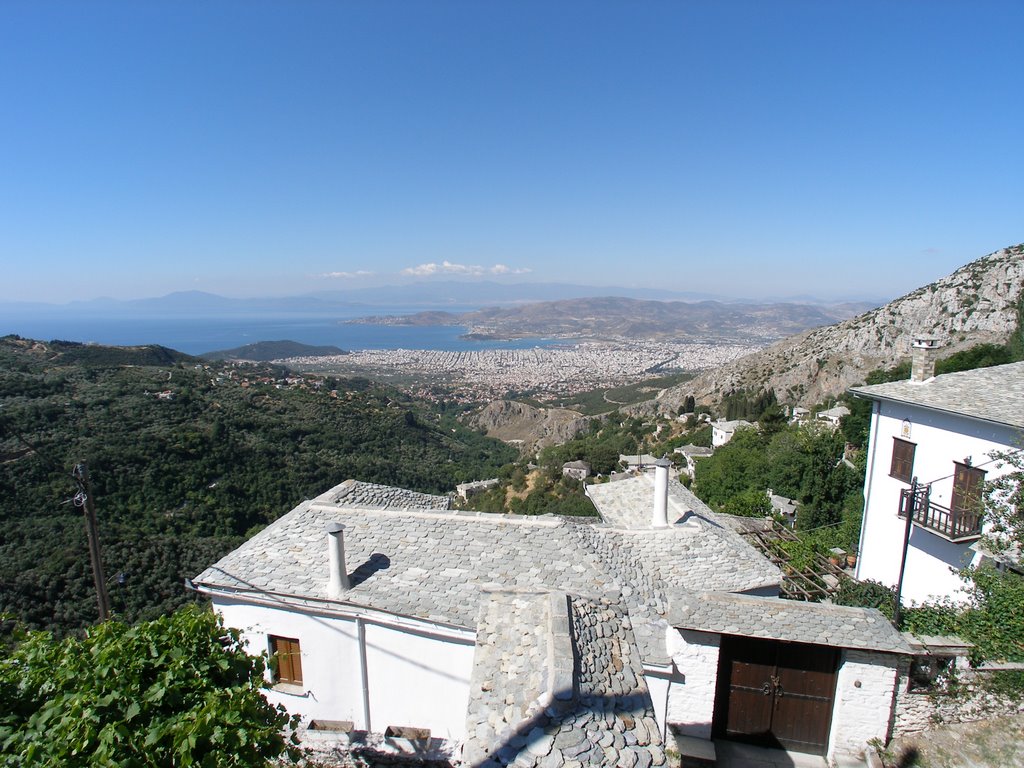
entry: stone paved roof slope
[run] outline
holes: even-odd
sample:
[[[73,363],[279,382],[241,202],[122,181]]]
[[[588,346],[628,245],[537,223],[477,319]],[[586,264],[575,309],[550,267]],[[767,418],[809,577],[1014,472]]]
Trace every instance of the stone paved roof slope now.
[[[679,593],[671,597],[668,620],[674,627],[716,633],[904,654],[911,653],[911,648],[903,637],[877,609],[858,608],[771,598],[706,592],[702,593]]]
[[[495,592],[480,609],[463,760],[466,765],[490,768],[512,764],[520,768],[552,768],[586,765],[657,767],[666,763],[666,756],[643,671],[641,656],[633,640],[630,618],[622,603],[598,597],[571,596],[562,592],[540,593]]]
[[[647,475],[640,475],[621,482],[588,486],[588,492],[607,526],[596,528],[602,536],[616,537],[618,546],[629,549],[641,561],[656,569],[655,576],[669,585],[686,588],[722,591],[745,591],[776,586],[782,581],[782,573],[738,533],[729,516],[713,512],[688,489],[673,478],[668,481],[668,518],[671,524],[668,528],[652,528],[650,517],[654,495],[654,479]]]
[[[427,494],[379,484],[351,480],[347,480],[319,497],[317,501],[330,503],[340,506],[392,508],[397,509],[429,509],[448,510],[451,506],[451,500],[448,496]]]
[[[1024,428],[1024,362],[1003,365],[940,375],[921,383],[908,380],[851,388],[854,394],[871,398],[911,404],[935,410],[965,415],[974,418]]]
[[[541,588],[556,586],[586,593],[616,592],[593,552],[587,551],[573,532],[574,524],[553,516],[527,517],[467,512],[443,512],[353,508],[313,501],[298,506],[194,579],[197,585],[247,593],[257,598],[263,592],[294,599],[325,599],[328,574],[326,524],[335,521],[345,524],[346,563],[353,587],[344,594],[346,603],[468,628],[474,627],[482,587]]]

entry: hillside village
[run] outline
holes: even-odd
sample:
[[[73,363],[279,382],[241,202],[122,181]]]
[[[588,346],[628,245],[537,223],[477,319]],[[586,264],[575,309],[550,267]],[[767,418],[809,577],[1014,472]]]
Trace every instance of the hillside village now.
[[[35,425],[57,411],[53,396],[115,408],[108,381],[136,399],[121,421],[159,413],[181,426],[200,413],[212,420],[188,439],[206,446],[235,433],[218,470],[202,469],[205,496],[193,496],[195,520],[230,484],[230,457],[248,442],[225,416],[271,419],[280,445],[305,444],[320,457],[364,419],[380,420],[417,491],[389,480],[395,469],[371,452],[381,435],[360,435],[350,451],[379,474],[315,486],[306,477],[284,516],[240,517],[231,533],[189,560],[188,587],[238,633],[237,649],[268,658],[269,667],[251,669],[254,690],[294,718],[289,731],[325,765],[370,761],[478,766],[729,766],[769,756],[743,749],[784,749],[813,765],[874,765],[885,743],[935,726],[1024,712],[1024,613],[1005,610],[1024,596],[1018,547],[1021,415],[1024,411],[1020,289],[1021,246],[998,252],[886,307],[724,366],[716,391],[703,390],[708,374],[604,418],[501,400],[464,419],[522,449],[522,455],[441,414],[426,415],[399,393],[362,382],[247,363],[174,362],[171,369],[126,364],[57,380],[41,362],[48,356],[105,353],[5,338],[11,425]],[[801,390],[774,378],[740,379],[784,353],[794,361],[878,323],[888,328],[877,354],[863,347],[855,365],[816,364]],[[1000,275],[995,291],[980,291],[969,321],[934,315],[934,295],[945,301]],[[4,443],[7,468],[43,455],[19,431]],[[423,487],[426,463],[454,480],[448,493]],[[173,435],[161,453],[209,459]],[[535,421],[537,441],[520,441],[509,424]],[[315,440],[316,419],[337,419],[333,438]],[[472,478],[456,472],[457,454],[480,464]],[[177,510],[162,517],[168,533],[185,531]],[[913,319],[913,332],[889,328],[894,318]],[[781,455],[802,464],[770,466]],[[997,355],[994,365],[970,354]]]
[[[657,459],[651,469],[586,489],[600,517],[597,523],[570,518],[500,516],[447,510],[447,501],[348,481],[299,506],[193,580],[230,625],[242,628],[248,646],[282,656],[269,697],[302,716],[311,742],[348,753],[366,731],[392,733],[373,749],[396,756],[451,756],[473,766],[529,765],[713,765],[734,740],[822,755],[830,764],[861,765],[875,743],[928,728],[937,718],[955,722],[1024,710],[1024,702],[975,687],[950,710],[943,698],[919,694],[945,690],[954,672],[966,681],[988,673],[967,666],[971,646],[959,637],[902,633],[877,609],[779,598],[785,574],[744,536],[757,521],[716,513],[669,475],[670,461]],[[891,468],[873,460],[865,484],[868,510],[861,536],[858,576],[892,584],[894,534],[877,526],[899,526],[902,506],[880,480],[890,477],[905,485],[912,470],[900,447],[915,435],[933,454],[966,449],[979,458],[1014,449],[1023,425],[1024,362],[935,377],[935,345],[916,343],[911,380],[856,389],[856,394],[884,405],[873,414],[871,451],[893,456]],[[905,600],[964,599],[959,580],[942,574],[967,563],[980,568],[992,551],[975,547],[984,534],[970,498],[979,488],[958,474],[945,509],[930,497],[903,514],[909,534]],[[978,461],[992,475],[1014,465]],[[1022,566],[1012,555],[995,561],[1014,570]],[[922,460],[921,472],[936,472],[935,458]],[[975,401],[959,407],[968,391]]]

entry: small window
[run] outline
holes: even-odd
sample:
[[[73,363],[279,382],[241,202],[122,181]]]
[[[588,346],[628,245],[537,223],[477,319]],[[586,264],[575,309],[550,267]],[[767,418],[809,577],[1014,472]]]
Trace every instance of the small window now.
[[[302,685],[301,651],[299,641],[295,639],[275,636],[270,636],[270,649],[274,683]]]
[[[893,438],[893,448],[890,472],[890,476],[906,483],[910,483],[912,478],[914,458],[916,448],[916,444],[897,438]]]

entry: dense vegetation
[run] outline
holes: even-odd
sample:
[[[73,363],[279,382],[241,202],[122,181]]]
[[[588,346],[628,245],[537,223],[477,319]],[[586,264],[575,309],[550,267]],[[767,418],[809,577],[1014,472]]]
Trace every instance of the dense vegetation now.
[[[126,619],[155,618],[188,600],[183,582],[294,505],[350,477],[436,493],[451,491],[457,483],[491,476],[517,456],[516,451],[389,389],[359,380],[343,381],[285,378],[285,372],[262,366],[235,367],[206,363],[159,348],[115,349],[57,342],[44,345],[10,337],[0,339],[0,611],[12,613],[31,627],[65,630],[86,625],[97,616],[81,514],[68,500],[76,490],[69,474],[75,463],[86,460],[91,471],[113,610]]]
[[[264,660],[244,652],[237,631],[223,628],[214,614],[192,606],[160,619],[131,626],[110,620],[88,630],[82,638],[55,639],[49,633],[37,632],[18,637],[14,647],[0,647],[0,766],[178,766],[255,767],[269,765],[271,759],[295,751],[282,730],[292,721],[282,708],[271,706],[260,692],[264,684]]]
[[[845,461],[845,441],[841,433],[813,423],[808,425],[787,425],[769,429],[740,429],[728,444],[717,448],[713,456],[698,460],[693,491],[714,509],[728,513],[750,516],[763,516],[770,511],[767,490],[800,502],[796,523],[799,531],[818,531],[818,547],[821,551],[837,545],[851,552],[856,551],[862,505],[863,468],[861,456]]]

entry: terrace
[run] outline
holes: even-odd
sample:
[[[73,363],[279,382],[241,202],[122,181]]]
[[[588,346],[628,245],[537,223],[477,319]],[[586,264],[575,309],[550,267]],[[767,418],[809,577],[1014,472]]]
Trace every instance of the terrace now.
[[[961,543],[976,540],[982,536],[982,516],[979,511],[944,507],[930,500],[930,484],[911,489],[901,490],[898,515],[904,518],[912,509],[912,522],[954,543]]]

